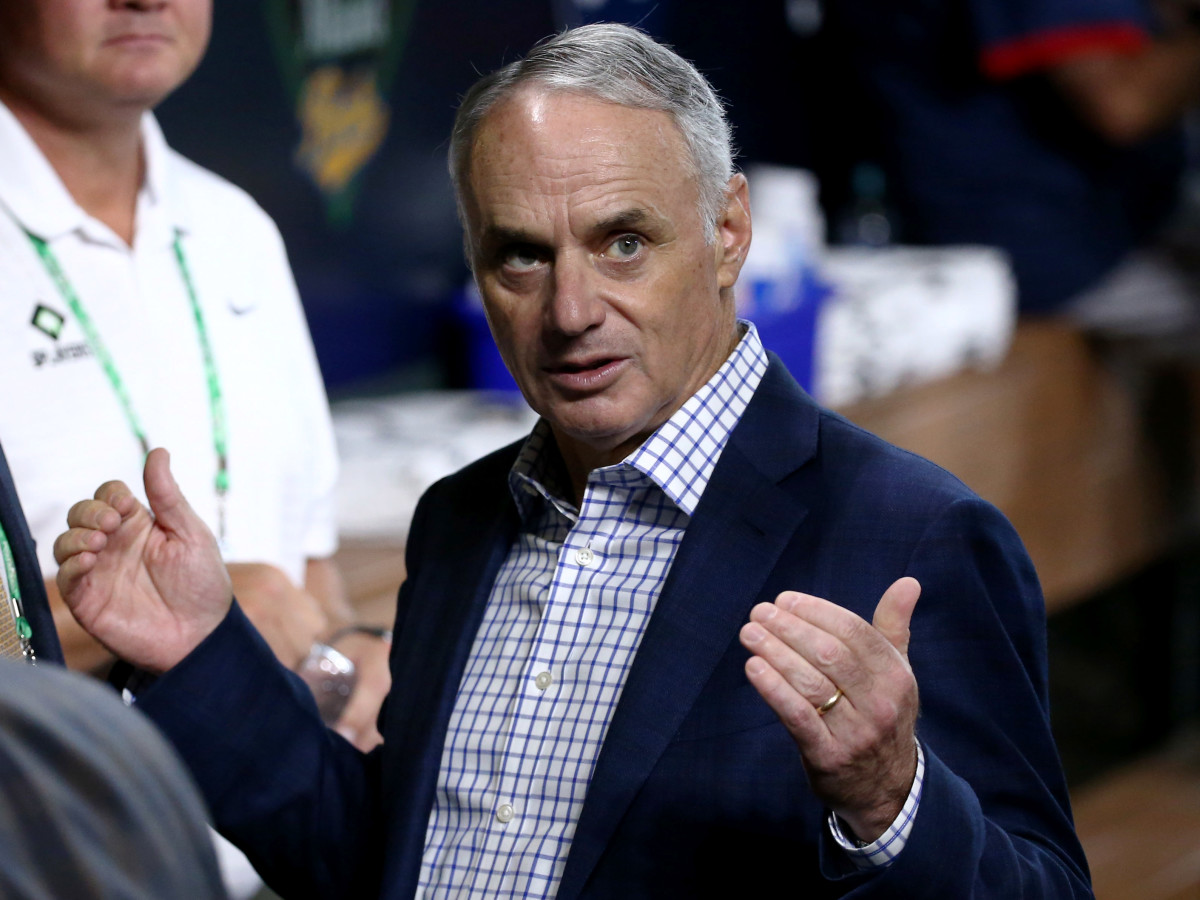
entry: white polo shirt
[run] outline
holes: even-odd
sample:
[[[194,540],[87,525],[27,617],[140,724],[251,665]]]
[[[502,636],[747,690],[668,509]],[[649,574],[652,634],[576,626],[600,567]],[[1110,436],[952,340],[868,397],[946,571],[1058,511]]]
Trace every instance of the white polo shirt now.
[[[229,490],[225,502],[226,560],[271,562],[302,584],[306,558],[328,556],[336,547],[335,509],[336,452],[325,392],[283,244],[274,223],[243,191],[170,150],[150,113],[141,124],[147,176],[137,204],[135,239],[131,248],[80,208],[11,112],[0,103],[0,434],[46,576],[56,572],[52,548],[71,503],[89,496],[106,480],[121,479],[141,492],[142,451],[104,369],[25,232],[46,240],[108,350],[151,445],[170,449],[173,469],[190,503],[214,530],[217,522],[216,455],[205,369],[197,327],[173,246],[178,231],[207,329],[227,414]]]

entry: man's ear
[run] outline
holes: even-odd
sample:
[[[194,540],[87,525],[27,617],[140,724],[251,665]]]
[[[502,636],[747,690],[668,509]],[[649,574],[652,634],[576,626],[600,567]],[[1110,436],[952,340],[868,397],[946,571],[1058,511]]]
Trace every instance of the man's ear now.
[[[725,207],[716,227],[716,258],[719,288],[724,289],[733,288],[750,247],[752,230],[747,179],[742,173],[737,173],[727,183],[725,191]]]

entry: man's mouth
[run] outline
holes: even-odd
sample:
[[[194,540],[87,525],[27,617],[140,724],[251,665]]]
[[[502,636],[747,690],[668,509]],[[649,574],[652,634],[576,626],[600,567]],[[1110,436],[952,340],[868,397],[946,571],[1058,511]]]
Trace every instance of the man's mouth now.
[[[625,366],[627,360],[621,357],[597,357],[586,360],[562,362],[546,366],[544,370],[553,382],[563,389],[570,391],[591,392],[601,390],[614,383]]]
[[[153,45],[170,43],[172,39],[169,35],[155,31],[148,32],[138,31],[124,31],[112,35],[105,40],[105,45],[116,46],[126,46]]]
[[[598,370],[615,361],[615,358],[599,358],[583,362],[569,362],[550,367],[550,371],[554,373],[573,374]]]

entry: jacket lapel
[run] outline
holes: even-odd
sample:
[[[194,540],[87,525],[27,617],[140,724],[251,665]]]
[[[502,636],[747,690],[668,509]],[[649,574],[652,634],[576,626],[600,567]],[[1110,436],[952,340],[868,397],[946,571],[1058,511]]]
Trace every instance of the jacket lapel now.
[[[446,732],[461,677],[493,584],[516,532],[517,519],[504,475],[476,480],[469,521],[457,522],[453,532],[462,538],[453,548],[440,547],[422,562],[420,597],[437,601],[411,606],[397,625],[398,640],[391,653],[393,684],[387,700],[382,770],[384,807],[392,811],[384,844],[385,863],[384,886],[386,897],[411,897],[417,886],[429,813],[432,805]],[[456,503],[435,501],[441,508],[430,517],[437,518]],[[446,527],[431,526],[432,532],[446,535]]]
[[[580,894],[622,816],[649,775],[756,602],[779,557],[807,513],[807,508],[778,483],[815,455],[819,412],[774,357],[768,372],[725,449],[682,542],[633,663],[594,772],[558,894],[559,900],[572,900]]]

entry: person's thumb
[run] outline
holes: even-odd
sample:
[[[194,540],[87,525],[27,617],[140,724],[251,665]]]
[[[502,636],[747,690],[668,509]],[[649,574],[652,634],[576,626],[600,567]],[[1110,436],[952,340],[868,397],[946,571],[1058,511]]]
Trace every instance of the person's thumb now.
[[[921,591],[921,586],[915,578],[905,576],[894,582],[885,592],[878,604],[873,619],[873,624],[901,654],[907,657],[910,633],[910,623],[913,612]]]
[[[207,531],[206,526],[193,511],[181,491],[171,472],[169,452],[163,448],[155,448],[147,456],[143,474],[145,491],[152,512],[157,522],[164,530],[182,535]]]

